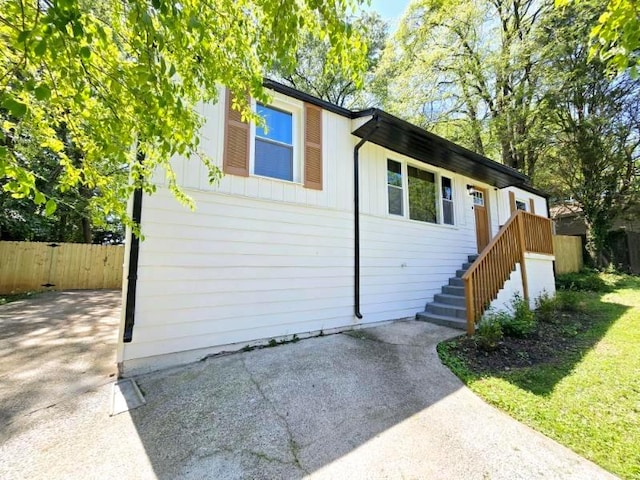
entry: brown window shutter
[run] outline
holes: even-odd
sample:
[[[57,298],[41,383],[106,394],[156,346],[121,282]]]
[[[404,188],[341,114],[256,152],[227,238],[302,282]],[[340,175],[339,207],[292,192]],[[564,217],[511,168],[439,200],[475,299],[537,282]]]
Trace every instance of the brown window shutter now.
[[[535,203],[533,198],[530,198],[529,200],[530,208],[530,212],[531,214],[535,214]]]
[[[236,110],[232,109],[232,97],[229,90],[226,89],[225,125],[224,140],[223,171],[227,174],[243,176],[249,176],[250,131],[248,123],[242,121],[240,112]]]
[[[513,214],[516,210],[516,201],[514,192],[510,191],[509,190],[509,195],[510,213]]]
[[[323,169],[322,146],[322,108],[309,104],[305,103],[304,110],[304,134],[305,138],[304,147],[304,184],[305,188],[320,190],[323,188]]]

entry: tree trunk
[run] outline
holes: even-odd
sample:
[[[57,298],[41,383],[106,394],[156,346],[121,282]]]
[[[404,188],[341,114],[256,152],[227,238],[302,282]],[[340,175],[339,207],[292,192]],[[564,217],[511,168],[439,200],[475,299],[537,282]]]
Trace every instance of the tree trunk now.
[[[585,219],[587,229],[586,231],[587,243],[586,248],[592,263],[597,269],[605,269],[609,264],[609,257],[607,249],[607,236],[610,226],[608,221],[602,221],[602,219],[598,219],[599,215],[595,215],[596,219]]]
[[[89,219],[85,217],[84,216],[81,220],[82,233],[83,237],[83,242],[86,243],[92,243],[92,234],[91,223]]]

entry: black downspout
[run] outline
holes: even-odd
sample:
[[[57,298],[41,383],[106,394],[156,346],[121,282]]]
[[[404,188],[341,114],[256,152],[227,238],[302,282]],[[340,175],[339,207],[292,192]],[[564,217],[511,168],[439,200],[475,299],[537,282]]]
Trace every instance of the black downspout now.
[[[134,323],[137,280],[137,277],[140,239],[132,231],[127,282],[127,294],[125,308],[125,322],[123,338],[123,343],[131,343]],[[139,187],[134,190],[133,199],[132,221],[140,226],[143,194],[142,188]],[[142,163],[145,154],[138,153],[137,158],[138,162]]]
[[[354,314],[359,319],[364,318],[360,311],[360,223],[359,200],[359,150],[369,139],[375,132],[379,126],[378,121],[378,117],[374,115],[373,119],[375,122],[374,128],[358,142],[354,149]]]

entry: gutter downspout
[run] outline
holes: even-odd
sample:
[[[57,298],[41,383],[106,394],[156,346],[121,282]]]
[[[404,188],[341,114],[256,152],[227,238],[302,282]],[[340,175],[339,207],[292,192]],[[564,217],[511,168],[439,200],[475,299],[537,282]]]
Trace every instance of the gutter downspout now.
[[[360,223],[359,200],[359,150],[369,139],[375,132],[379,125],[379,119],[377,115],[374,115],[373,119],[375,122],[374,128],[366,135],[359,142],[354,148],[354,314],[359,319],[364,318],[360,311]]]
[[[125,306],[125,321],[123,337],[123,343],[129,343],[132,341],[132,336],[134,323],[137,281],[137,277],[140,239],[132,231],[127,279],[127,290]],[[135,189],[133,197],[132,220],[139,225],[141,220],[142,202],[143,192],[141,187]],[[138,163],[142,163],[145,154],[139,152],[137,156]]]

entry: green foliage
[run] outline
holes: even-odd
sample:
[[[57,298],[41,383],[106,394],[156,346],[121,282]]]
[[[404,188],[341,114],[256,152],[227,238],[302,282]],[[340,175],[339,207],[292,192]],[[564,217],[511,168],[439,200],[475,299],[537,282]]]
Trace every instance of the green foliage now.
[[[505,314],[503,313],[489,312],[485,314],[476,327],[475,335],[476,343],[481,350],[490,351],[496,350],[503,338],[503,325]]]
[[[556,287],[560,290],[584,291],[599,292],[607,292],[611,290],[611,287],[606,283],[598,272],[594,270],[584,269],[582,271],[558,275],[556,278]]]
[[[636,0],[609,0],[606,4],[606,9],[594,24],[589,35],[592,41],[590,56],[606,62],[620,74],[629,68],[631,76],[638,76],[640,72],[638,65],[638,57],[640,53],[640,6]],[[563,7],[569,4],[572,0],[555,0],[556,6]]]
[[[363,109],[370,106],[371,100],[370,95],[361,88],[365,85],[358,85],[348,71],[343,70],[342,65],[334,65],[327,61],[330,45],[327,39],[318,38],[308,34],[304,36],[296,54],[297,63],[288,69],[278,64],[275,70],[270,76],[286,84],[337,105],[353,109]],[[347,20],[352,29],[359,34],[367,49],[365,64],[366,80],[370,80],[373,71],[378,63],[387,38],[387,25],[376,12],[363,12],[358,16]]]
[[[640,320],[640,277],[616,276],[610,279],[615,290],[602,296],[589,292],[559,291],[559,297],[569,292],[585,305],[585,313],[566,318],[567,327],[562,332],[564,348],[557,349],[551,361],[545,361],[529,366],[489,371],[477,368],[452,347],[452,341],[437,346],[440,357],[476,394],[515,418],[559,442],[624,479],[638,479],[640,428],[638,420],[638,379],[640,375],[640,331],[637,327]],[[588,328],[584,328],[583,316],[588,316]]]
[[[556,318],[559,307],[558,301],[556,297],[550,295],[544,290],[539,297],[535,299],[535,314],[538,320],[545,322],[553,322]]]
[[[516,293],[511,300],[511,315],[504,315],[501,319],[503,332],[507,336],[520,338],[525,337],[535,331],[537,324],[535,314],[530,308],[527,300],[526,300]]]
[[[0,0],[0,37],[2,41],[0,69],[0,185],[13,199],[30,198],[42,204],[35,172],[29,164],[34,146],[53,158],[61,171],[51,182],[60,193],[77,187],[99,192],[94,205],[105,216],[112,214],[131,225],[124,203],[136,187],[153,194],[152,173],[164,175],[175,198],[193,207],[191,199],[180,189],[169,159],[174,156],[195,157],[205,164],[214,183],[221,174],[200,148],[199,132],[204,122],[196,107],[201,102],[217,102],[220,85],[226,85],[236,97],[235,107],[247,118],[257,119],[250,110],[246,94],[264,103],[270,99],[262,84],[264,74],[277,64],[290,69],[304,34],[324,39],[329,46],[325,63],[339,68],[359,86],[365,57],[364,44],[344,19],[356,2],[345,0],[335,2],[263,0],[259,2],[247,0],[203,2],[196,0],[173,2],[161,0],[102,1],[71,0],[55,2],[24,2],[20,0]],[[55,196],[47,197],[43,213],[55,214],[53,204]]]
[[[580,301],[580,297],[576,291],[570,290],[560,290],[557,294],[558,307],[561,311],[570,312],[581,312],[583,309],[582,305]]]
[[[548,5],[530,0],[473,1],[469,0],[419,0],[411,3],[400,23],[398,30],[384,53],[379,67],[375,89],[382,98],[384,108],[458,142],[479,153],[500,158],[504,164],[531,173],[545,144],[542,140],[537,109],[537,88],[543,63],[539,61],[535,42],[540,19],[548,9]]]

